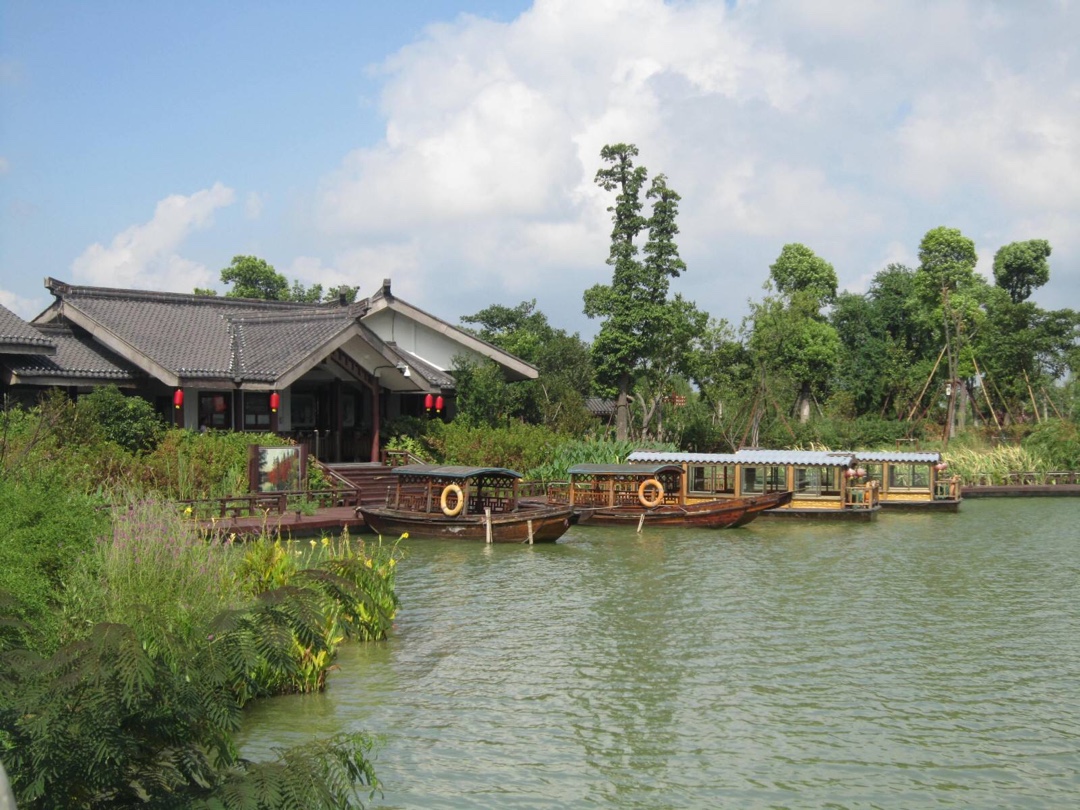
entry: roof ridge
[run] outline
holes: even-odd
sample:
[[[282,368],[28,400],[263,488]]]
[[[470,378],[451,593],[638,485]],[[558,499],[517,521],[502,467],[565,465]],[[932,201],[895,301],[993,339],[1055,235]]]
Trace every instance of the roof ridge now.
[[[56,297],[75,296],[136,301],[156,301],[166,303],[184,303],[211,306],[242,307],[252,309],[291,311],[317,310],[334,311],[344,309],[339,302],[318,303],[261,299],[162,291],[105,287],[72,284],[47,277],[44,284]],[[367,303],[365,300],[348,305],[350,310],[361,303]]]

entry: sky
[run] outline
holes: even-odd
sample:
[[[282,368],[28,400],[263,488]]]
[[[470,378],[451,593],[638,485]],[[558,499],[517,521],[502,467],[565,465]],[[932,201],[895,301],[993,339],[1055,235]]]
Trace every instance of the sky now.
[[[1044,308],[1080,306],[1080,0],[679,0],[357,0],[149,3],[138,0],[0,0],[0,303],[29,320],[50,304],[45,277],[77,284],[188,292],[200,286],[225,291],[219,275],[235,255],[258,255],[292,282],[358,285],[364,297],[390,278],[395,295],[452,323],[494,304],[513,306],[533,299],[552,325],[590,340],[600,325],[582,315],[583,290],[610,280],[611,195],[593,182],[604,144],[634,143],[650,176],[662,173],[681,196],[678,244],[687,269],[671,289],[738,328],[785,243],[801,242],[834,266],[842,289],[861,294],[890,262],[916,267],[921,237],[938,225],[959,229],[976,243],[980,271],[991,278],[994,252],[1012,241],[1047,238],[1052,246],[1050,282],[1033,297]]]

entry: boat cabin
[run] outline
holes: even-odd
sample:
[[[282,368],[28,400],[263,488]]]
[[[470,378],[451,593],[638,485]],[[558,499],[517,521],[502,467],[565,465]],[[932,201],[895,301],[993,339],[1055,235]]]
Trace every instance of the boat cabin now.
[[[494,514],[513,512],[518,510],[520,473],[506,468],[411,464],[396,467],[392,469],[393,486],[388,488],[386,508],[401,511],[452,517],[465,517],[471,515],[484,515],[487,508]]]
[[[678,505],[683,504],[685,490],[681,483],[684,473],[682,465],[670,463],[653,464],[580,464],[568,469],[569,484],[549,486],[549,500],[568,503],[572,506],[593,508],[630,507],[652,508],[663,504]]]
[[[960,477],[948,474],[947,465],[938,452],[880,452],[856,451],[854,455],[860,479],[877,483],[881,506],[886,509],[911,510],[957,511],[962,498]]]
[[[684,468],[684,497],[687,503],[720,498],[745,498],[786,491],[794,493],[789,503],[764,512],[770,516],[830,518],[872,520],[880,508],[878,483],[860,475],[854,453],[836,453],[816,451],[766,450],[741,450],[735,453],[725,454],[650,451],[633,451],[627,460],[635,464],[673,463]]]

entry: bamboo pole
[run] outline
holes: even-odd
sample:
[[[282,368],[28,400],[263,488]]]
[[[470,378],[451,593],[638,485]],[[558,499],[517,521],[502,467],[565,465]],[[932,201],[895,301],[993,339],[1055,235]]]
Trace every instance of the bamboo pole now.
[[[1032,403],[1037,423],[1040,423],[1042,420],[1040,416],[1038,408],[1026,369],[1023,370],[1023,371],[1027,387]]]
[[[528,544],[531,545],[534,543],[533,536],[533,523],[531,519],[527,520],[528,540]]]
[[[944,356],[947,347],[943,347],[932,370],[911,411],[905,421],[910,421],[921,402],[921,400],[930,384],[943,356]]]
[[[987,389],[985,385],[981,385],[990,412],[999,431],[1001,428],[1000,423],[992,406]],[[980,371],[973,353],[972,354],[972,361],[976,372],[981,377],[983,376],[981,371]]]
[[[486,542],[489,544],[493,543],[493,537],[491,517],[491,507],[485,507]]]

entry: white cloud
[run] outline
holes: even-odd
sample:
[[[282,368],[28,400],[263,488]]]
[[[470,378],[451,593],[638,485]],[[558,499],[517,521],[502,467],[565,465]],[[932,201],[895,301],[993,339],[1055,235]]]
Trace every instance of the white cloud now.
[[[71,264],[75,281],[104,286],[190,292],[193,287],[211,287],[218,278],[201,264],[184,258],[176,252],[191,232],[210,225],[215,210],[233,204],[235,191],[217,182],[213,187],[199,191],[189,196],[172,195],[157,203],[153,219],[144,224],[131,226],[117,235],[108,247],[98,243],[90,246]]]
[[[353,148],[319,184],[314,210],[319,235],[288,272],[306,283],[359,284],[366,295],[391,276],[397,293],[449,319],[500,302],[536,297],[555,324],[591,330],[581,314],[581,291],[606,279],[612,196],[593,183],[602,145],[620,141],[638,144],[641,164],[664,174],[681,195],[680,244],[690,269],[675,285],[715,315],[738,322],[785,242],[802,242],[836,266],[842,288],[860,292],[892,260],[914,265],[919,239],[933,226],[959,227],[976,241],[984,264],[999,246],[1015,239],[1043,237],[1053,241],[1055,278],[1080,289],[1079,247],[1071,225],[1080,213],[1080,84],[1073,32],[1080,24],[1076,4],[1047,5],[1038,16],[1006,4],[991,6],[963,0],[814,0],[662,2],[658,0],[541,0],[505,24],[468,15],[433,27],[378,68],[385,81],[378,105],[386,123],[382,140]]]
[[[43,297],[37,298],[27,298],[13,292],[0,288],[0,304],[21,317],[25,320],[29,320],[42,312],[47,306],[47,299]]]

